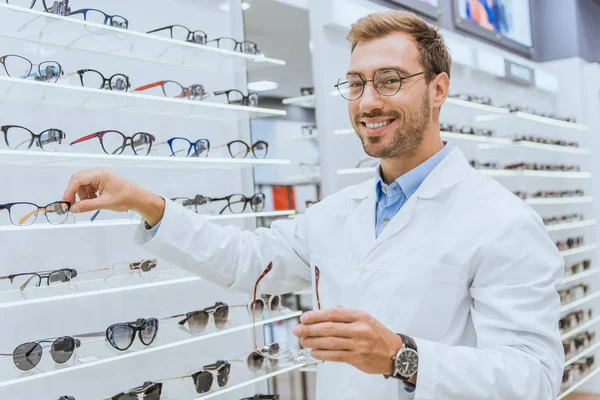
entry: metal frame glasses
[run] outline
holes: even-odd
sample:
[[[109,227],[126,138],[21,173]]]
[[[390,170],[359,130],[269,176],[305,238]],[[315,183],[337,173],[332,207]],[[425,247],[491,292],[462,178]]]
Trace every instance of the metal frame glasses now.
[[[258,93],[253,92],[249,92],[248,95],[245,95],[240,91],[236,89],[229,89],[231,90],[219,91],[214,92],[214,96],[225,95],[227,96],[228,104],[235,105],[243,105],[253,107],[257,107],[259,103],[259,97]]]
[[[30,202],[19,202],[0,204],[0,210],[7,210],[9,213],[9,219],[13,225],[22,226],[27,226],[33,224],[37,219],[38,213],[43,212],[47,220],[50,224],[57,225],[62,224],[67,221],[70,208],[70,203],[62,201],[56,201],[48,204],[42,207]],[[48,215],[56,216],[56,218],[52,218]]]
[[[29,150],[34,143],[41,149],[45,150],[51,145],[58,145],[62,144],[62,140],[66,139],[66,134],[62,130],[54,128],[47,129],[38,134],[36,134],[27,128],[17,125],[2,125],[0,129],[3,133],[5,143],[10,149],[19,150],[23,147]]]
[[[207,43],[207,34],[201,30],[197,30],[193,31],[186,27],[182,25],[175,24],[175,25],[166,26],[146,32],[149,34],[159,32],[165,30],[169,30],[170,35],[171,39],[180,40],[192,43],[204,45]],[[185,39],[182,37],[185,36]]]
[[[33,342],[24,343],[16,347],[12,354],[0,353],[0,356],[12,357],[14,363],[17,368],[23,371],[28,371],[36,367],[41,360],[43,353],[43,349],[50,347],[50,353],[54,361],[60,365],[68,361],[74,353],[76,348],[80,348],[81,340],[68,336],[51,338]],[[45,343],[50,343],[52,344],[41,346]]]
[[[144,85],[134,89],[134,91],[144,91],[156,87],[161,87],[162,92],[165,97],[174,98],[186,98],[190,100],[202,100],[209,96],[202,84],[193,84],[187,87],[186,87],[175,81],[169,80],[162,80],[145,85]]]
[[[65,283],[70,281],[79,275],[76,270],[71,268],[64,268],[62,269],[45,271],[41,271],[25,273],[18,273],[0,277],[0,280],[9,280],[11,284],[17,283],[23,282],[19,286],[20,291],[24,291],[29,284],[37,279],[36,287],[40,287],[44,278],[46,281],[46,286],[48,286],[52,283],[59,282]]]
[[[200,394],[208,392],[212,387],[215,375],[217,378],[218,387],[224,387],[228,382],[231,370],[231,365],[228,361],[222,360],[215,361],[215,363],[203,366],[201,370],[192,374],[172,378],[160,379],[161,382],[172,380],[179,380],[187,378],[192,378],[196,392]]]
[[[212,203],[218,201],[227,201],[227,205],[220,210],[219,214],[223,214],[226,209],[229,209],[231,213],[235,214],[239,214],[244,212],[249,203],[251,208],[253,212],[259,212],[264,209],[265,201],[265,195],[262,193],[257,193],[249,198],[241,194],[234,194],[220,198],[211,198],[210,201]],[[234,207],[240,207],[241,205],[241,210]]]
[[[410,78],[421,75],[426,73],[426,70],[421,72],[402,77],[398,71],[392,68],[379,70],[374,73],[373,79],[369,80],[365,80],[356,74],[348,74],[345,81],[338,79],[337,84],[333,86],[338,90],[341,96],[347,100],[352,101],[358,100],[363,94],[365,85],[369,82],[372,82],[375,89],[378,93],[384,96],[392,96],[396,94],[400,91],[403,81]]]
[[[261,55],[262,51],[258,47],[256,43],[251,41],[244,41],[240,42],[233,38],[229,37],[218,37],[220,38],[213,39],[206,42],[207,45],[211,43],[216,43],[216,47],[228,50],[235,51],[239,51],[243,53],[254,55]]]
[[[75,74],[79,74],[81,85],[84,87],[92,87],[98,89],[102,89],[118,91],[127,91],[131,86],[128,76],[120,73],[117,73],[107,78],[99,71],[92,69],[82,69],[72,73],[66,74],[69,76]],[[99,80],[103,82],[99,84],[96,84]],[[86,86],[85,82],[89,82]],[[86,75],[87,73],[87,77],[83,77]]]
[[[74,16],[82,14],[83,16],[83,20],[88,21],[88,13],[97,15],[100,14],[103,19],[102,24],[118,28],[127,29],[128,27],[128,21],[125,17],[118,15],[110,15],[100,10],[91,8],[87,8],[85,9],[81,9],[68,13],[67,16]],[[94,17],[90,17],[93,23],[96,19]]]
[[[22,79],[26,79],[32,77],[37,81],[42,81],[54,83],[64,74],[62,67],[57,61],[44,61],[38,64],[34,64],[27,58],[14,54],[8,54],[0,57],[0,61],[8,77],[17,77]],[[37,66],[37,71],[33,71],[33,66]]]
[[[157,266],[157,259],[144,259],[138,262],[117,262],[113,264],[110,268],[105,268],[94,271],[113,270],[110,274],[104,278],[105,282],[115,274],[121,271],[126,270],[130,270],[129,277],[133,276],[137,272],[141,278],[143,272],[149,272]],[[126,267],[116,269],[116,267],[121,265],[126,265]]]
[[[146,381],[143,385],[131,389],[127,391],[123,392],[111,397],[109,400],[134,400],[138,399],[151,400],[159,400],[162,392],[162,383],[156,382]]]
[[[122,154],[125,148],[130,145],[135,155],[148,155],[156,138],[149,133],[139,132],[131,136],[127,136],[120,132],[115,130],[107,130],[90,134],[73,141],[70,145],[72,145],[96,138],[98,138],[102,148],[106,154],[117,155]]]

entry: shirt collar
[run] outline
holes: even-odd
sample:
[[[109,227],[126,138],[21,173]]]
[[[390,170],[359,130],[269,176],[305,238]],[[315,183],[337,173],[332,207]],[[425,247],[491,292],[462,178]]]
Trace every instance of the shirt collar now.
[[[406,198],[411,197],[416,191],[424,180],[429,174],[452,150],[452,146],[450,143],[446,143],[443,148],[431,157],[419,165],[398,178],[395,181],[400,187]],[[377,193],[380,193],[381,189],[386,186],[381,176],[380,166],[378,166],[376,174],[376,189]],[[395,185],[393,183],[389,186]]]

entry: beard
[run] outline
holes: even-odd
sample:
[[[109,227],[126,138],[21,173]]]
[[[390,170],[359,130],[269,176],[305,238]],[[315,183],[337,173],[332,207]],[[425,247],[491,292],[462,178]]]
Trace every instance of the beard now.
[[[429,101],[429,94],[426,90],[426,94],[419,106],[408,108],[403,114],[403,119],[394,133],[390,142],[384,145],[380,145],[385,138],[380,136],[376,137],[365,137],[359,133],[358,134],[364,150],[369,156],[380,159],[403,158],[410,158],[416,155],[424,137],[424,133],[431,116],[431,111]],[[377,112],[370,114],[357,114],[353,121],[355,131],[360,132],[359,128],[363,124],[358,120],[363,117],[372,118],[383,116],[399,119],[402,114]]]

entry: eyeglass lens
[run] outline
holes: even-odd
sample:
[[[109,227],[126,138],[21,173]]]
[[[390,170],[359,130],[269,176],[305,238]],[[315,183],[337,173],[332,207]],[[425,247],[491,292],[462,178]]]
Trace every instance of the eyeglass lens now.
[[[397,71],[390,69],[376,71],[373,77],[373,87],[382,95],[387,96],[391,96],[397,93],[400,89],[402,83],[402,79]],[[347,82],[345,82],[338,84],[338,89],[341,95],[348,100],[356,100],[361,97],[364,91],[364,81],[359,75],[347,75]]]

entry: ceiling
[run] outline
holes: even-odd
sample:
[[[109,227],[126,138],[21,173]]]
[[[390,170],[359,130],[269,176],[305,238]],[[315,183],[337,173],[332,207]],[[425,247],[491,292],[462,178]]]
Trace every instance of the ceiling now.
[[[313,86],[311,58],[309,43],[310,39],[308,11],[304,6],[305,0],[244,0],[251,5],[244,13],[245,32],[246,40],[255,41],[267,57],[285,60],[287,64],[283,66],[268,67],[257,71],[249,71],[249,82],[265,80],[273,81],[279,84],[278,89],[268,91],[263,94],[282,98],[300,96],[300,87]],[[296,7],[289,4],[295,4],[301,7]]]

